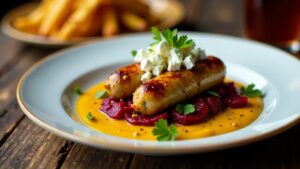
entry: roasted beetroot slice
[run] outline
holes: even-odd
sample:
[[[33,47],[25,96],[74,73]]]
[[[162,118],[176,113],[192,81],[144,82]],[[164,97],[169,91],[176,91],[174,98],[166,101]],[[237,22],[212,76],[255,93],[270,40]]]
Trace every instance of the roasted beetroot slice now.
[[[223,107],[223,103],[222,100],[218,97],[214,96],[210,96],[206,98],[206,101],[209,107],[210,111],[211,114],[214,115],[215,115],[222,111],[224,106]]]
[[[153,126],[155,122],[162,118],[163,119],[168,119],[168,114],[166,112],[149,116],[135,113],[128,111],[129,112],[125,112],[125,118],[127,121],[129,123],[133,125],[140,125],[149,126]]]
[[[212,91],[213,91],[219,94],[221,97],[226,95],[226,92],[224,86],[223,88],[223,84],[219,85],[212,89]]]
[[[180,113],[175,110],[171,111],[172,117],[173,122],[184,125],[189,125],[196,124],[201,122],[207,118],[209,114],[209,108],[206,102],[201,98],[199,99],[197,99],[195,103],[195,107],[196,109],[194,113],[186,115],[184,115]]]
[[[224,83],[222,86],[225,91],[226,95],[230,95],[237,94],[237,90],[233,82],[229,82],[231,83]]]
[[[224,101],[229,107],[234,108],[242,108],[247,106],[248,104],[248,99],[247,97],[236,94],[232,95],[224,99]]]
[[[126,102],[115,99],[109,97],[109,98],[104,99],[101,106],[100,111],[104,112],[106,114],[110,117],[114,119],[124,119],[125,110],[126,111],[130,110],[130,108],[128,107]]]

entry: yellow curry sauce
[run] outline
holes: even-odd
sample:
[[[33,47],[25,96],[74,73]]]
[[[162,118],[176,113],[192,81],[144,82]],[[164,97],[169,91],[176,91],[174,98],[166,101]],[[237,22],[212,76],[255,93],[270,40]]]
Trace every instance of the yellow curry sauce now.
[[[100,112],[100,106],[103,99],[98,99],[95,97],[97,92],[100,90],[105,90],[103,83],[93,86],[82,94],[77,101],[76,106],[76,111],[79,117],[84,124],[98,131],[112,135],[121,137],[138,139],[145,140],[156,140],[156,137],[152,135],[152,131],[154,127],[150,126],[137,126],[129,124],[126,120],[118,120],[112,119],[102,112]],[[202,123],[188,126],[185,126],[176,124],[176,127],[179,133],[176,139],[181,140],[192,139],[205,137],[227,133],[244,127],[248,125],[256,119],[259,115],[262,110],[263,106],[263,102],[261,98],[256,97],[247,99],[249,103],[248,107],[236,109],[228,108],[224,111]],[[95,120],[90,120],[86,117],[90,111],[95,118]]]

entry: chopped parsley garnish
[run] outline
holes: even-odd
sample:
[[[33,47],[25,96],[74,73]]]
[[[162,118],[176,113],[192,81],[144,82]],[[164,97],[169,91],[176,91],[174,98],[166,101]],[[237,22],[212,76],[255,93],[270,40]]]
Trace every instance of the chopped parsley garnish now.
[[[133,50],[131,51],[132,57],[135,57],[137,55],[137,51],[135,50]]]
[[[186,105],[182,104],[177,104],[176,107],[176,111],[182,114],[187,115],[195,112],[195,106],[192,104],[184,104]]]
[[[153,35],[153,39],[156,40],[157,43],[161,41],[162,39],[159,29],[157,27],[153,27],[152,26],[151,31]]]
[[[216,92],[212,91],[207,91],[208,94],[218,97],[222,97]]]
[[[169,29],[164,29],[160,32],[157,27],[153,27],[152,26],[151,31],[153,35],[153,39],[157,42],[154,43],[158,43],[163,40],[164,40],[172,47],[179,49],[181,49],[193,46],[194,44],[193,40],[191,39],[187,39],[189,38],[185,35],[178,36],[177,31],[177,29],[172,30],[172,31]]]
[[[175,140],[175,139],[178,134],[178,132],[175,126],[173,125],[169,125],[168,127],[168,123],[167,120],[163,119],[158,119],[160,120],[155,123],[155,127],[152,131],[152,134],[155,136],[157,136],[157,140],[160,141],[171,141]]]
[[[249,97],[262,97],[263,95],[261,90],[257,89],[255,89],[255,84],[251,83],[253,84],[248,85],[246,88],[244,87],[241,88],[241,93],[246,96]]]
[[[86,117],[88,120],[94,120],[96,118],[92,115],[93,114],[89,112]]]
[[[108,97],[108,94],[106,90],[100,90],[96,93],[96,97],[97,99],[104,98]]]
[[[79,95],[82,95],[83,93],[81,90],[80,86],[75,86],[74,88],[74,92]]]

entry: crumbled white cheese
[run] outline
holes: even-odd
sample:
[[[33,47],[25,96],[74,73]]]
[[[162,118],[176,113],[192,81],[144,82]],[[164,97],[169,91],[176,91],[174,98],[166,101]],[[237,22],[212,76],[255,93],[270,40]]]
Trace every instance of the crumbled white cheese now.
[[[168,62],[168,66],[167,70],[170,71],[176,71],[181,69],[182,60],[183,58],[182,54],[177,51],[174,49],[173,48],[170,52],[170,58]]]
[[[164,66],[162,65],[157,65],[156,67],[155,65],[152,71],[152,72],[154,76],[158,76],[163,72]]]
[[[191,69],[195,66],[196,58],[195,56],[191,55],[188,56],[184,59],[183,64],[186,68],[186,69],[190,70]]]
[[[144,82],[145,82],[151,79],[152,75],[151,72],[148,72],[144,73],[141,77],[141,81]]]
[[[140,64],[140,66],[141,70],[146,71],[151,71],[153,67],[153,63],[149,60],[151,59],[143,59]]]
[[[153,55],[150,59],[154,65],[159,65],[163,64],[163,63],[165,59],[161,54],[153,54]]]
[[[168,45],[166,41],[162,41],[157,44],[152,47],[154,48],[152,48],[154,53],[159,54],[162,56],[163,56],[167,57],[169,54],[169,49]]]
[[[139,62],[141,70],[145,72],[142,76],[141,80],[144,82],[148,80],[154,76],[158,76],[162,74],[164,70],[171,71],[177,71],[183,69],[181,68],[191,69],[194,67],[197,61],[207,58],[204,50],[195,47],[195,42],[191,47],[183,48],[179,49],[171,46],[168,42],[162,40],[160,42],[150,46],[147,48],[138,50],[136,55],[134,58],[135,62]]]
[[[135,63],[136,62],[140,62],[145,58],[147,57],[147,51],[143,49],[139,49],[137,52],[136,56],[134,58]]]

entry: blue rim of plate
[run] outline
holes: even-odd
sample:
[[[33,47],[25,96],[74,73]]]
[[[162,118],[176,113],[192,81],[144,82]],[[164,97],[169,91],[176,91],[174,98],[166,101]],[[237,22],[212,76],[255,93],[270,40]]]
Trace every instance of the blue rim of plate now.
[[[192,140],[168,142],[145,141],[122,138],[114,136],[107,135],[107,138],[87,138],[82,135],[76,135],[63,131],[52,126],[32,113],[30,109],[26,105],[26,101],[23,100],[22,95],[22,88],[24,80],[31,74],[31,72],[48,61],[54,59],[62,54],[66,52],[72,51],[75,49],[83,48],[98,41],[97,40],[93,41],[87,42],[84,45],[72,47],[58,51],[41,60],[36,63],[28,70],[25,73],[21,78],[18,84],[17,89],[17,99],[20,106],[23,112],[34,122],[43,128],[57,135],[67,139],[94,147],[114,150],[121,151],[155,155],[182,154],[212,151],[217,150],[234,147],[247,144],[265,139],[286,130],[295,125],[299,123],[300,119],[300,115],[299,113],[289,119],[279,126],[263,133],[257,133],[253,135],[246,137],[233,140],[227,140],[221,143],[206,143],[205,148],[202,144],[199,150],[199,144],[196,143],[200,140],[206,140],[207,138],[196,139]],[[300,62],[295,58],[287,53],[269,45],[254,41],[238,38],[225,35],[221,35],[206,33],[201,33],[201,35],[206,35],[221,38],[237,40],[249,43],[252,43],[269,48],[288,55],[296,62]],[[137,33],[139,34],[126,35],[122,35],[114,40],[122,39],[127,37],[149,35],[150,34],[144,33]],[[195,35],[200,33],[194,32],[188,32]],[[104,42],[111,41],[112,40],[105,40]],[[219,136],[213,136],[208,138],[217,137]]]

